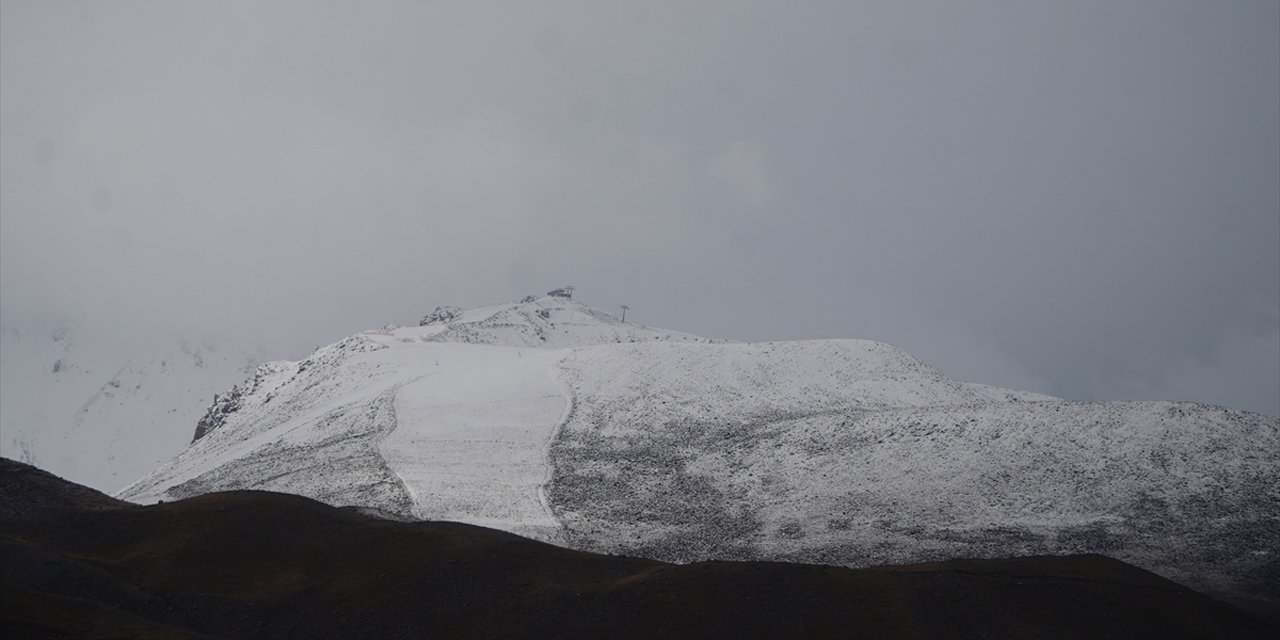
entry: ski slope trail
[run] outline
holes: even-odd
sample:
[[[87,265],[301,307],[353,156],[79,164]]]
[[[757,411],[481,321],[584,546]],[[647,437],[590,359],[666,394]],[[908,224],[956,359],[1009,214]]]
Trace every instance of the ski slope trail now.
[[[494,347],[472,347],[465,355],[465,361],[452,362],[448,351],[431,372],[399,388],[395,397],[397,425],[378,445],[383,459],[409,491],[413,504],[413,515],[422,519],[462,521],[502,529],[543,540],[559,540],[560,525],[542,499],[542,488],[550,475],[549,446],[570,402],[553,376],[556,363],[565,356],[563,351],[523,350]]]

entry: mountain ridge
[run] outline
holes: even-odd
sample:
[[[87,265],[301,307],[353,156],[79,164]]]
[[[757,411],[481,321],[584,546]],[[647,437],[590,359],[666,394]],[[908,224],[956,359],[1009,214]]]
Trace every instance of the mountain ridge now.
[[[174,459],[118,495],[146,503],[223,490],[264,489],[307,495],[332,504],[371,507],[409,517],[470,522],[576,548],[683,562],[702,559],[783,560],[858,566],[996,555],[1105,552],[1209,592],[1277,601],[1280,581],[1280,485],[1274,451],[1280,451],[1280,420],[1257,414],[1177,402],[1081,403],[955,381],[893,346],[861,339],[751,343],[729,342],[635,325],[562,298],[537,299],[445,313],[419,326],[370,330],[319,349],[304,361],[264,364],[233,400],[214,407],[221,421]]]

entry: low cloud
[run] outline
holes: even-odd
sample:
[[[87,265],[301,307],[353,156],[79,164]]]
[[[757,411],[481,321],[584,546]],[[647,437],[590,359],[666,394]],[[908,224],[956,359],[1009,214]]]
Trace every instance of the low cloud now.
[[[710,173],[712,177],[720,181],[743,203],[754,206],[762,206],[776,201],[774,180],[768,168],[768,157],[762,146],[754,142],[738,140],[731,144],[710,163]]]
[[[1175,2],[1039,5],[867,2],[795,7],[736,2],[614,7],[560,3],[503,7],[389,2],[57,3],[5,0],[0,7],[0,310],[6,324],[71,316],[119,327],[155,326],[261,344],[283,357],[385,322],[412,322],[437,304],[484,304],[575,283],[584,301],[609,309],[628,303],[637,322],[742,339],[866,337],[898,344],[953,375],[1078,399],[1187,398],[1276,413],[1274,339],[1280,320],[1259,310],[1280,303],[1280,162],[1280,6]]]

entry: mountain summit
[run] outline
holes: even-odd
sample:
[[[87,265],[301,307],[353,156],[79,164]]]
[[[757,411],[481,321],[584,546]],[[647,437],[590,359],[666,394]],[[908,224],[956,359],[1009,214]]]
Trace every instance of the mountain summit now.
[[[1209,592],[1276,603],[1280,547],[1274,533],[1280,526],[1280,419],[1197,404],[1169,402],[1080,403],[955,381],[895,347],[862,339],[751,343],[727,342],[631,324],[561,296],[549,296],[477,309],[439,307],[415,327],[390,327],[358,334],[317,350],[303,361],[265,363],[248,380],[216,398],[188,450],[119,494],[127,500],[150,502],[234,489],[262,489],[304,495],[338,506],[355,505],[402,518],[450,520],[483,525],[581,549],[675,561],[769,559],[852,566],[1032,554],[1105,553]]]

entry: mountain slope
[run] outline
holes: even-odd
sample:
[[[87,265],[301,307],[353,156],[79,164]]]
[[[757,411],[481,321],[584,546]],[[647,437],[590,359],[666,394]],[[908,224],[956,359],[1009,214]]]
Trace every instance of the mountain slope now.
[[[8,637],[201,637],[416,638],[420,637],[805,638],[1102,637],[1264,638],[1275,633],[1263,621],[1149,573],[1102,556],[1047,557],[953,562],[856,570],[806,565],[711,562],[679,566],[643,559],[590,554],[554,547],[489,529],[447,522],[390,522],[294,496],[261,492],[217,493],[146,508],[83,498],[84,490],[17,463],[0,459],[0,496],[37,499],[46,508],[34,513],[0,506],[0,626]]]
[[[50,328],[7,324],[0,328],[0,378],[0,454],[35,461],[67,477],[102,490],[114,491],[179,453],[190,441],[188,426],[201,415],[211,396],[251,371],[255,357],[247,350],[154,333],[124,341],[113,332],[90,324],[66,322]]]
[[[1280,463],[1280,419],[1187,403],[1077,403],[954,381],[890,345],[858,339],[736,344],[626,324],[574,302],[543,298],[474,310],[438,309],[423,326],[366,332],[318,350],[301,363],[270,363],[211,407],[191,448],[120,494],[130,500],[153,502],[233,489],[266,489],[314,497],[335,505],[364,505],[407,516],[481,524],[583,549],[679,561],[706,559],[796,560],[853,566],[1016,554],[1106,553],[1215,593],[1274,602],[1280,597]]]

